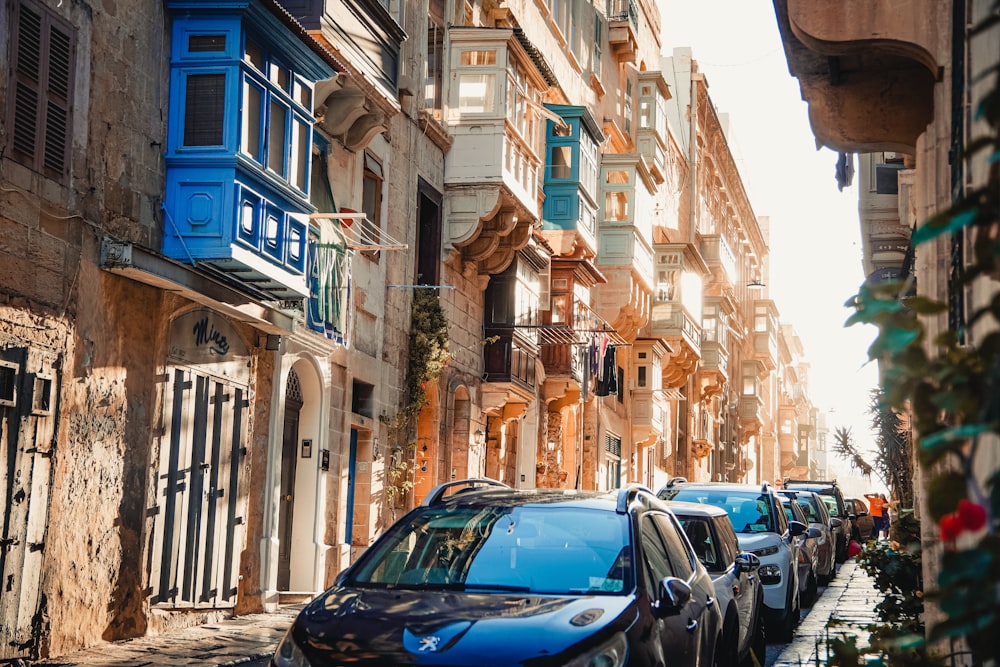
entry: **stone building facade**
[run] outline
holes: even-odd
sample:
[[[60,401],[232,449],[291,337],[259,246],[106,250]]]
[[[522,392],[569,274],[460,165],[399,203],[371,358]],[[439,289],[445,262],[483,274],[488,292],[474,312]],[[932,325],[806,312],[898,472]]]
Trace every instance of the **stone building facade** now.
[[[689,49],[662,56],[659,9],[653,0],[566,3],[555,0],[384,0],[172,0],[148,5],[12,0],[0,7],[0,49],[12,66],[0,80],[0,399],[5,462],[0,661],[56,655],[81,647],[275,607],[319,592],[400,514],[442,482],[484,476],[515,486],[607,489],[638,481],[655,488],[671,477],[759,482],[787,472],[779,457],[778,311],[767,297],[767,224],[755,215],[727,144],[727,118],[717,113]],[[415,336],[410,323],[441,307],[448,344],[444,368],[413,388]]]
[[[905,21],[895,4],[850,2],[822,4],[775,0],[774,5],[791,74],[798,79],[817,143],[841,152],[845,161],[857,162],[863,261],[869,284],[896,279],[913,280],[917,295],[947,304],[947,311],[926,319],[927,354],[935,354],[930,341],[947,332],[963,335],[968,346],[977,347],[996,330],[989,317],[973,323],[968,316],[997,297],[996,277],[982,276],[967,284],[960,277],[967,263],[971,263],[974,234],[967,227],[913,247],[910,242],[911,233],[958,199],[989,182],[991,168],[982,151],[971,160],[959,159],[970,140],[990,130],[978,110],[994,79],[988,75],[1000,58],[1000,41],[995,21],[984,30],[973,30],[996,13],[994,2],[955,3],[926,0],[905,3]],[[927,519],[926,473],[917,466],[915,511],[921,520],[924,579],[928,591],[936,585],[943,552],[937,525]],[[981,489],[1000,467],[994,434],[988,433],[969,467]],[[923,619],[930,630],[941,618],[936,607],[929,602]]]

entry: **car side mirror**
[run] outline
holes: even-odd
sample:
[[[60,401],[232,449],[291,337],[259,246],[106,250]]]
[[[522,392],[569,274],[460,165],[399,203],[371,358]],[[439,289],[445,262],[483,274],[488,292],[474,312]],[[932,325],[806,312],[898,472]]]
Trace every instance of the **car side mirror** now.
[[[734,562],[738,572],[742,571],[749,572],[757,570],[760,566],[760,560],[758,556],[749,552],[743,552],[738,555]]]
[[[793,520],[789,524],[789,532],[792,537],[796,537],[805,534],[809,528],[801,522]]]
[[[832,518],[831,519],[830,524],[832,528],[839,528],[843,525],[843,521],[840,518],[834,517]]]
[[[682,609],[688,604],[692,597],[692,588],[684,581],[675,577],[665,577],[659,582],[658,591],[658,599],[656,603],[656,609],[662,615],[666,616],[679,614]]]
[[[868,516],[869,514],[869,512],[859,512],[858,515],[860,517]]]
[[[822,532],[818,528],[814,527],[809,527],[807,534],[807,537],[811,539],[815,539],[822,536]]]

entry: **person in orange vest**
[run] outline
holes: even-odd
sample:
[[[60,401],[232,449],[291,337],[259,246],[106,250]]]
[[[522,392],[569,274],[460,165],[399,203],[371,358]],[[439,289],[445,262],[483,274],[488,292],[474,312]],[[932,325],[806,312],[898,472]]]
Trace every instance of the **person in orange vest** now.
[[[886,539],[888,537],[887,508],[887,501],[884,495],[871,493],[864,496],[869,500],[870,508],[870,514],[873,519],[876,539],[882,539],[882,534],[884,531]]]

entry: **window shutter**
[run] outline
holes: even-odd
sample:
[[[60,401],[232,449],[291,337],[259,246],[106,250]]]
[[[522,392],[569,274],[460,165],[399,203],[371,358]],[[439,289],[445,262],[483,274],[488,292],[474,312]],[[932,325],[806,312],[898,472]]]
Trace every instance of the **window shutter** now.
[[[68,173],[68,153],[69,149],[74,42],[71,29],[57,25],[58,19],[27,1],[16,6],[15,55],[12,86],[14,98],[12,126],[12,153],[23,162],[57,180],[63,180]]]
[[[47,107],[45,117],[45,131],[44,164],[45,168],[61,175],[66,173],[67,153],[69,130],[68,123],[70,103],[71,57],[72,52],[70,36],[53,27],[49,31],[48,66],[48,86]]]
[[[27,158],[34,159],[36,152],[36,140],[38,135],[39,83],[41,64],[42,34],[42,23],[41,16],[22,5],[18,14],[16,38],[17,42],[15,72],[16,79],[14,121],[13,133],[14,149]]]

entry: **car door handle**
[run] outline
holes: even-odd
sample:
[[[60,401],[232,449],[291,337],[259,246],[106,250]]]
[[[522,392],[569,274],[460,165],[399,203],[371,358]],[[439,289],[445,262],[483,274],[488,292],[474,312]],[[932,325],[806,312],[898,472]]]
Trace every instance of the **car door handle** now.
[[[690,632],[691,632],[695,631],[698,625],[698,621],[694,619],[689,619],[689,621],[687,625],[686,624],[686,629]]]
[[[709,596],[706,601],[706,607],[711,607],[715,604],[715,600],[713,597]]]

